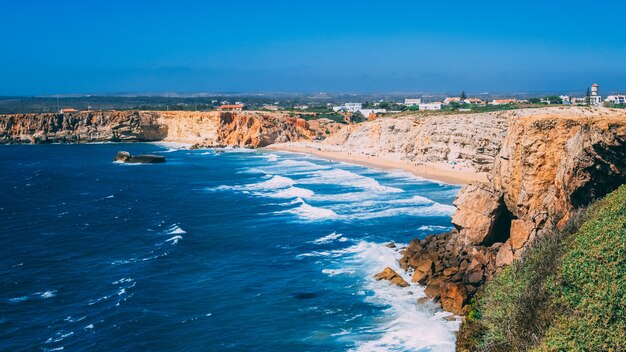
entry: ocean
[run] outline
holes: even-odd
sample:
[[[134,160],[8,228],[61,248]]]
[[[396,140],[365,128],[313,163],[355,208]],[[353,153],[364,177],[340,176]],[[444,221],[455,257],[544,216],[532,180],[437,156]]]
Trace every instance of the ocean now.
[[[424,296],[423,288],[416,285],[402,289],[372,278],[388,265],[410,280],[399,268],[400,249],[414,238],[451,229],[452,202],[460,187],[417,178],[403,171],[384,171],[292,153],[248,149],[184,150],[171,145],[147,144],[0,146],[0,351],[453,351],[454,333],[460,323],[430,303],[416,304],[417,299]],[[165,155],[167,163],[151,165],[118,164],[111,161],[118,150]]]

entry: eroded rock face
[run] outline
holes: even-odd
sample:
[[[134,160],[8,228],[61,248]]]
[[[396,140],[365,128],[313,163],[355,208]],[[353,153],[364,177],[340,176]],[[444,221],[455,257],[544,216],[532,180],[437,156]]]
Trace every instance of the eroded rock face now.
[[[261,147],[274,143],[316,138],[322,132],[311,129],[307,121],[280,113],[270,113],[249,111],[239,112],[129,111],[99,111],[62,114],[49,113],[43,114],[0,115],[0,143],[82,143],[112,141],[139,142],[144,141],[168,141],[195,144],[200,147],[234,146],[241,147]]]
[[[626,111],[601,108],[551,108],[545,109],[513,111],[508,121],[507,134],[495,159],[489,183],[468,185],[463,188],[454,203],[457,208],[452,220],[457,230],[411,242],[400,262],[402,267],[414,271],[414,281],[425,284],[427,295],[441,302],[443,308],[458,314],[464,312],[471,297],[502,268],[521,256],[536,238],[555,228],[563,227],[575,209],[607,194],[626,181]]]
[[[153,141],[162,140],[167,134],[167,129],[158,122],[159,113],[152,112],[124,111],[126,112],[109,111],[105,112],[87,112],[63,114],[50,113],[36,114],[0,115],[0,143],[6,144],[11,143],[83,143],[109,141]]]
[[[495,189],[488,184],[477,183],[464,187],[459,194],[453,203],[458,209],[455,213],[452,219],[452,223],[460,230],[460,234],[465,240],[466,244],[473,245],[486,245],[497,241],[498,237],[503,236],[502,232],[507,230],[498,226],[500,217],[505,216],[505,207],[503,203],[502,194],[499,190]]]
[[[395,118],[381,118],[355,125],[346,126],[328,138],[326,143],[340,145],[346,150],[351,150],[373,155],[387,155],[394,156],[412,163],[437,163],[452,164],[472,171],[483,172],[489,172],[506,134],[507,122],[511,112],[499,112],[495,113],[421,116],[411,115]]]

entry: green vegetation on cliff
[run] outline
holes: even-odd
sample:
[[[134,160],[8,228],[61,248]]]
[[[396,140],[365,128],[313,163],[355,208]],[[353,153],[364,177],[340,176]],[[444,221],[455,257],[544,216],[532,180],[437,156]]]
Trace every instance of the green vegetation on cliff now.
[[[551,234],[537,241],[520,260],[516,261],[495,278],[478,298],[458,336],[457,349],[463,351],[626,351],[626,186],[623,186],[572,219],[565,229]]]

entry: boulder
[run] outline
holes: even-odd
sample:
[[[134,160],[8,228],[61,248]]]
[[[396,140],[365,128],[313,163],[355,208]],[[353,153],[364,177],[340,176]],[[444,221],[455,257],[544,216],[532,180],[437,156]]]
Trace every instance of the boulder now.
[[[412,278],[412,282],[416,282],[422,284],[424,284],[429,277],[432,272],[433,268],[433,261],[428,258],[423,259],[415,268],[414,274]]]
[[[392,284],[401,287],[406,287],[411,285],[405,281],[401,276],[392,269],[390,267],[386,267],[381,273],[375,275],[374,278],[377,280],[386,280],[390,282]]]
[[[441,286],[441,290],[440,297],[442,308],[447,311],[451,312],[455,314],[460,315],[464,314],[464,306],[468,297],[467,289],[463,284],[457,283],[447,283]]]

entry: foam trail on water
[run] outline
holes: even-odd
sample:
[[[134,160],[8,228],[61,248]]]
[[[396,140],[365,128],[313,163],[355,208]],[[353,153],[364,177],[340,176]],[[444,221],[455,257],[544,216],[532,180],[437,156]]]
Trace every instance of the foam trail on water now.
[[[287,210],[275,212],[275,214],[291,214],[296,215],[302,219],[315,221],[318,220],[326,220],[337,219],[341,217],[332,210],[324,208],[318,207],[313,206],[307,203],[301,198],[297,198],[293,203],[295,204],[299,204],[299,206]]]
[[[322,244],[326,244],[331,243],[335,241],[344,242],[348,240],[347,238],[343,237],[343,235],[339,233],[334,232],[330,234],[319,238],[310,242],[311,243],[320,245]]]
[[[165,232],[168,234],[172,234],[176,235],[185,234],[188,233],[185,231],[177,225],[173,225]]]
[[[361,175],[343,169],[335,168],[328,170],[321,170],[312,172],[310,177],[302,180],[302,183],[318,184],[325,184],[340,185],[349,187],[360,188],[370,191],[388,193],[399,193],[404,192],[402,189],[381,185],[378,181],[373,178]]]

